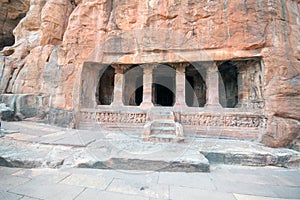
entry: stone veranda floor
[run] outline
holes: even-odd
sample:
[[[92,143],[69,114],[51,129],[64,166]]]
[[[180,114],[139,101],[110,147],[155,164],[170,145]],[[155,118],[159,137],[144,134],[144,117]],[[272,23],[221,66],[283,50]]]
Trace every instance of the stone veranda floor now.
[[[124,199],[139,199],[143,200],[158,199],[170,199],[175,200],[179,199],[230,200],[277,200],[300,199],[300,169],[287,169],[275,167],[253,167],[221,165],[211,166],[211,173],[160,172],[146,171],[107,170],[97,169],[63,168],[57,169],[41,168],[27,169],[0,167],[0,199],[20,199],[25,200],[32,199],[74,199],[78,200],[97,199],[101,200]]]
[[[300,153],[289,149],[272,149],[255,142],[235,140],[207,139],[203,138],[187,138],[186,143],[176,144],[142,142],[138,131],[127,133],[123,131],[94,131],[74,130],[24,121],[25,122],[4,122],[2,128],[4,133],[0,140],[0,169],[0,199],[202,199],[265,200],[288,199],[300,199]]]

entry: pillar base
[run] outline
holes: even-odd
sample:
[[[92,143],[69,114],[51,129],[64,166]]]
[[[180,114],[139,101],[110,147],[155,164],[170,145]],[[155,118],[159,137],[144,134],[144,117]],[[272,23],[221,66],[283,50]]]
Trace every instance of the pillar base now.
[[[173,107],[176,109],[184,109],[188,107],[185,103],[175,103]]]
[[[222,104],[216,104],[218,103],[214,104],[206,104],[205,106],[206,108],[217,109],[224,108],[220,105]]]
[[[140,108],[146,110],[154,107],[154,104],[151,102],[143,102],[140,104]]]
[[[236,106],[236,108],[241,108],[244,109],[242,108],[247,109],[248,107],[248,103],[244,102],[242,103],[238,103]]]
[[[114,102],[110,105],[113,107],[123,107],[124,106],[123,102]]]

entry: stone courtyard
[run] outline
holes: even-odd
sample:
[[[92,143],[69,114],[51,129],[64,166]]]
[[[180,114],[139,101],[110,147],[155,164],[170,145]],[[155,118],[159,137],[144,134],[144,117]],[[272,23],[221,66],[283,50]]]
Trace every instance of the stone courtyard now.
[[[172,199],[255,200],[289,200],[300,199],[300,153],[289,149],[274,149],[266,147],[256,142],[224,139],[187,138],[183,143],[154,143],[140,140],[138,132],[129,135],[116,131],[102,131],[102,132],[66,129],[39,123],[25,122],[2,122],[2,136],[0,140],[0,165],[5,167],[0,167],[0,195],[1,199]]]
[[[12,167],[22,167],[26,168],[45,167],[55,168],[68,167],[111,169],[138,170],[165,171],[194,172],[210,172],[210,164],[227,164],[251,166],[274,166],[288,168],[300,168],[300,152],[285,148],[269,148],[255,141],[231,139],[224,139],[195,137],[191,135],[185,138],[184,142],[178,143],[154,142],[141,140],[140,131],[134,131],[126,132],[122,129],[113,131],[78,130],[62,128],[39,123],[25,122],[2,122],[2,128],[3,136],[0,141],[1,145],[0,147],[1,165]]]
[[[223,165],[214,167],[211,173],[186,173],[178,172],[174,173],[166,172],[140,171],[85,169],[25,169],[0,167],[1,178],[0,183],[0,198],[12,200],[19,199],[25,200],[44,199],[119,199],[137,200],[172,199],[176,200],[193,199],[230,200],[295,200],[300,198],[299,188],[300,172],[295,169],[261,168],[230,166]]]

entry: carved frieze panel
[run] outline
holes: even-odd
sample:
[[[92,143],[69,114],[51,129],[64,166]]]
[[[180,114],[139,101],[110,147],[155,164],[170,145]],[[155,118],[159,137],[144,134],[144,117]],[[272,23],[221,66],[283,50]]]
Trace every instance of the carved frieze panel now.
[[[146,113],[120,113],[114,112],[102,111],[100,112],[81,112],[81,121],[84,122],[90,122],[109,123],[145,123],[146,121]]]
[[[265,128],[266,126],[267,119],[263,116],[258,116],[250,115],[252,116],[242,115],[220,115],[200,114],[180,114],[180,118],[177,120],[184,125],[189,125],[203,127],[244,127],[261,128]]]

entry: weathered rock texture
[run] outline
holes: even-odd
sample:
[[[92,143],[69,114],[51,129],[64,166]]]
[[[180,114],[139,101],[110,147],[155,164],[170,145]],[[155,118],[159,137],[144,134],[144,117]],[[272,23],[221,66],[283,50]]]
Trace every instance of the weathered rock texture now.
[[[13,30],[17,25],[21,19],[25,16],[29,8],[29,0],[2,0],[0,3],[0,49],[1,49],[5,46],[10,46],[14,44],[14,41]]]
[[[254,1],[228,0],[199,1],[193,0],[148,0],[144,1],[124,0],[30,0],[30,10],[14,30],[15,45],[3,49],[0,59],[0,68],[1,74],[0,93],[26,94],[25,93],[49,95],[48,110],[48,116],[56,117],[75,114],[78,109],[80,88],[80,77],[84,61],[101,61],[105,60],[97,49],[105,47],[103,42],[112,37],[128,32],[134,37],[151,38],[150,43],[143,41],[137,49],[130,42],[122,41],[122,48],[117,39],[112,47],[108,47],[107,51],[127,51],[126,56],[121,56],[118,63],[137,63],[143,61],[144,57],[140,56],[139,51],[148,52],[151,62],[151,53],[172,48],[181,50],[192,49],[205,50],[212,60],[221,60],[236,59],[248,57],[262,57],[264,65],[264,82],[265,114],[268,118],[267,130],[262,137],[262,142],[270,146],[275,147],[288,145],[299,135],[300,105],[300,2],[296,0],[258,0]],[[13,7],[14,1],[1,4],[1,10],[8,10]],[[167,38],[163,37],[163,29],[176,34]],[[16,18],[23,15],[16,11]]]

